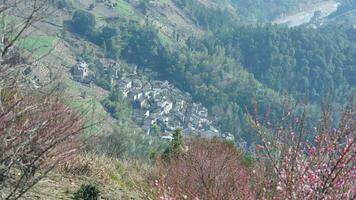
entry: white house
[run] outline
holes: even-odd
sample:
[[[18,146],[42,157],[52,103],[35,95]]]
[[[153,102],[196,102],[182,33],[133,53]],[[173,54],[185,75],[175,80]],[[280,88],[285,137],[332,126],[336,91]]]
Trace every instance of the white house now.
[[[77,63],[77,64],[73,66],[72,71],[72,75],[74,80],[77,81],[81,82],[84,81],[85,78],[88,77],[88,67],[87,63],[81,62]]]

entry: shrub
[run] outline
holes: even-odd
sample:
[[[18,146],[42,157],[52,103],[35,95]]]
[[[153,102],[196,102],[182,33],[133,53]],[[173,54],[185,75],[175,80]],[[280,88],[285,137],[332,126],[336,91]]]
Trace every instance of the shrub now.
[[[88,183],[90,184],[85,184],[81,185],[81,186],[74,194],[73,200],[95,200],[99,199],[100,194],[100,190],[99,190],[97,185],[92,183]]]

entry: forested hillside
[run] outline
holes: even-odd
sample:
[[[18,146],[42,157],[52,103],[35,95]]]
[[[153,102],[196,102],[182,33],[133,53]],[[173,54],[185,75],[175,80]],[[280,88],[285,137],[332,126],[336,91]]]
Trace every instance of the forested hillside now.
[[[347,34],[349,30],[330,25],[315,30],[307,27],[288,28],[274,25],[249,25],[237,23],[235,15],[212,5],[206,5],[199,2],[178,2],[174,2],[182,8],[197,26],[209,32],[202,36],[191,36],[183,43],[178,44],[179,31],[174,38],[162,40],[161,33],[152,25],[148,24],[142,25],[137,22],[116,21],[98,29],[95,25],[95,15],[85,11],[76,11],[71,21],[66,22],[67,30],[80,35],[103,48],[106,56],[116,59],[122,59],[129,63],[135,64],[142,70],[148,68],[158,73],[160,78],[169,80],[182,90],[188,92],[193,95],[194,99],[201,102],[208,107],[215,119],[215,123],[222,132],[231,132],[237,137],[241,137],[251,143],[253,136],[246,121],[256,105],[260,113],[269,113],[271,120],[277,119],[282,113],[282,106],[287,101],[292,104],[297,103],[300,107],[309,106],[308,115],[316,117],[320,109],[320,105],[325,98],[329,98],[333,106],[337,108],[346,101],[347,97],[355,86],[355,68],[356,44]],[[97,73],[96,83],[106,89],[110,89],[109,78],[112,74]],[[235,1],[239,7],[247,7],[250,12],[254,11],[248,5],[258,5]],[[279,9],[294,7],[295,2],[285,2]]]
[[[268,26],[248,27],[240,27],[230,32],[225,32],[214,41],[218,41],[216,45],[228,46],[227,52],[230,55],[238,58],[248,71],[254,74],[255,78],[260,81],[268,87],[280,92],[285,91],[300,100],[307,97],[309,102],[320,102],[325,94],[329,92],[333,96],[338,97],[346,91],[355,86],[355,65],[353,57],[355,57],[355,44],[347,35],[348,30],[345,30],[336,26],[326,26],[316,30],[303,27],[299,27],[290,29],[267,25]],[[214,38],[209,38],[206,42],[211,42]],[[235,55],[239,53],[243,54],[239,57]]]

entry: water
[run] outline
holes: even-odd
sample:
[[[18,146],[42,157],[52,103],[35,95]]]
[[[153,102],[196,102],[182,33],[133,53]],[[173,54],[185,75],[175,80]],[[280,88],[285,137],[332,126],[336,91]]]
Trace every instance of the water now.
[[[292,27],[297,26],[304,24],[309,23],[313,17],[315,12],[320,11],[321,13],[320,18],[324,18],[336,11],[340,3],[336,2],[333,0],[329,1],[326,1],[320,2],[310,5],[305,6],[305,8],[292,14],[280,17],[274,20],[273,23],[278,24],[286,24],[288,27]]]

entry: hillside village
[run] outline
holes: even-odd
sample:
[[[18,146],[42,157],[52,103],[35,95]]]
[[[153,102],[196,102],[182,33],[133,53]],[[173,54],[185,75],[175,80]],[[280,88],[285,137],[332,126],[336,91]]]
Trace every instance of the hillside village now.
[[[191,95],[178,89],[167,81],[157,80],[144,80],[138,75],[136,67],[129,72],[120,68],[118,64],[107,59],[102,59],[98,62],[102,64],[115,69],[116,73],[111,79],[111,86],[119,89],[126,100],[131,103],[133,111],[132,116],[133,120],[144,130],[146,134],[150,134],[152,127],[157,126],[162,134],[161,138],[171,140],[172,138],[171,133],[176,129],[180,128],[186,136],[195,135],[201,135],[205,137],[218,137],[222,136],[230,140],[234,140],[232,134],[226,133],[222,135],[217,128],[214,127],[209,115],[208,109],[201,104],[193,101]],[[72,75],[73,79],[80,82],[84,82],[88,76],[88,64],[79,61],[72,69]]]

